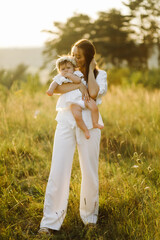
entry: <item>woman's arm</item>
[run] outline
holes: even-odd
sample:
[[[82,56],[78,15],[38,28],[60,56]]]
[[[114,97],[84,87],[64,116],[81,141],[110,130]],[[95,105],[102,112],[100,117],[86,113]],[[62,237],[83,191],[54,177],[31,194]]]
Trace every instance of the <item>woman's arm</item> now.
[[[80,85],[81,84],[69,83],[65,83],[61,85],[58,85],[54,91],[54,93],[61,94],[63,94],[74,90],[79,89]]]
[[[96,66],[96,64],[95,59],[93,59],[90,64],[89,68],[88,81],[88,91],[91,98],[96,99],[97,96],[99,91],[99,86],[96,81],[94,74],[94,70]]]
[[[81,91],[82,95],[82,99],[84,100],[84,99],[88,101],[89,100],[89,96],[87,88],[83,83],[65,83],[61,85],[58,85],[56,89],[55,88],[54,93],[55,93],[59,94],[58,93],[62,94],[78,89]]]

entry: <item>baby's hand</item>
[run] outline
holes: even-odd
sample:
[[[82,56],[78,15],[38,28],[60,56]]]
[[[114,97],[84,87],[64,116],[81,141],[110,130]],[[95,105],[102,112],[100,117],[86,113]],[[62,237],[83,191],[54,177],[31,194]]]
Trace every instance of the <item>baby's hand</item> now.
[[[52,96],[53,94],[54,93],[50,90],[47,90],[46,92],[48,96]]]
[[[69,78],[71,75],[71,73],[63,73],[62,76],[66,78]]]

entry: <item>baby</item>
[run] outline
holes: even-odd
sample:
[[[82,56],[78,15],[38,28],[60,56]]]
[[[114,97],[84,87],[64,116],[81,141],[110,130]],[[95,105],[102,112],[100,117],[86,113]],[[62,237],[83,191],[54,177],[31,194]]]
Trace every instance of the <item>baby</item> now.
[[[89,131],[84,122],[82,118],[82,111],[86,106],[91,112],[93,126],[93,128],[97,128],[102,129],[103,127],[102,125],[98,124],[99,113],[98,108],[95,101],[91,98],[87,101],[83,101],[82,99],[82,95],[80,91],[81,90],[74,90],[67,93],[65,99],[66,104],[69,104],[72,113],[76,121],[78,127],[84,132],[86,139],[89,139],[90,137]],[[62,84],[63,83],[73,82],[74,83],[81,83],[81,82],[85,85],[86,85],[86,81],[84,79],[83,74],[79,71],[75,71],[76,63],[74,58],[70,56],[61,56],[56,62],[56,67],[59,73],[59,74],[54,77],[53,81],[50,85],[48,90],[47,91],[48,96],[52,96],[57,86]]]

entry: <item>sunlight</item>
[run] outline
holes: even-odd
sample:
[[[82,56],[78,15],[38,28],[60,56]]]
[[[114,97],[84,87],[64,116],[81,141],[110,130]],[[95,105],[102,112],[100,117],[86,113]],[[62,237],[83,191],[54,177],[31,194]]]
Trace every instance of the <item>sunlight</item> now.
[[[107,10],[111,8],[124,9],[124,7],[120,0],[108,1],[101,0],[93,2],[82,0],[79,5],[75,4],[75,1],[71,0],[66,1],[62,2],[56,2],[52,0],[33,0],[23,0],[25,1],[17,0],[12,1],[10,0],[0,1],[0,30],[1,34],[0,41],[0,47],[9,47],[42,46],[47,39],[48,35],[41,32],[44,29],[53,29],[53,22],[58,21],[65,22],[67,18],[72,17],[75,12],[79,13],[83,13],[88,15],[92,18],[97,18],[97,12]]]

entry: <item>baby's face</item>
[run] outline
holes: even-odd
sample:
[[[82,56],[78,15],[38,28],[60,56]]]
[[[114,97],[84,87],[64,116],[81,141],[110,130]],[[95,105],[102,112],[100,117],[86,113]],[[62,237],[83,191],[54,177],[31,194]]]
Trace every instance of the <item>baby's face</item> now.
[[[66,62],[68,63],[61,64],[59,70],[59,71],[62,75],[66,73],[73,73],[74,71],[74,67],[70,62]]]

